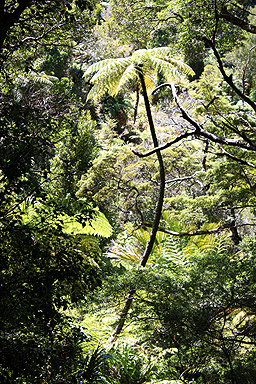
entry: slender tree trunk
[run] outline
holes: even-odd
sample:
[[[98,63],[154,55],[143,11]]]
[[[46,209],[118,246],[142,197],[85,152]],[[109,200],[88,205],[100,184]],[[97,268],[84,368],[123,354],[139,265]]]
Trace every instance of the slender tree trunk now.
[[[136,101],[134,109],[134,124],[135,124],[137,116],[139,101],[139,86],[137,83],[136,90]]]
[[[108,345],[110,345],[115,341],[117,337],[121,332],[123,328],[126,318],[132,304],[132,303],[136,289],[134,288],[135,289],[131,289],[126,299],[116,327],[113,332],[108,341]]]
[[[143,267],[145,267],[152,250],[161,218],[164,197],[165,187],[165,172],[164,165],[162,157],[160,150],[156,151],[159,165],[160,183],[159,195],[154,218],[152,227],[150,235],[143,255],[140,264]],[[121,333],[128,313],[132,304],[134,296],[136,292],[136,288],[130,289],[130,291],[125,302],[117,325],[109,340],[109,346],[115,341],[117,336]],[[145,83],[143,74],[139,70],[139,77],[141,82],[144,100],[148,120],[152,139],[155,148],[159,147],[158,146],[158,142],[155,130],[153,121]]]
[[[160,180],[160,184],[159,195],[153,223],[151,231],[148,242],[143,255],[140,265],[145,267],[153,247],[157,232],[161,216],[163,204],[165,188],[165,172],[164,165],[160,149],[156,152],[158,160],[159,166]],[[149,124],[150,128],[151,135],[153,142],[155,148],[159,147],[153,121],[149,102],[145,83],[143,74],[139,71],[139,75],[142,87],[143,94],[146,111]]]

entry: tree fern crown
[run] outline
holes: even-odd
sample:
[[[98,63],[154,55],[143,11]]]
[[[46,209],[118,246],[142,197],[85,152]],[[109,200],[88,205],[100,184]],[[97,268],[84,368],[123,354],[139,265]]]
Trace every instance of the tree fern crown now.
[[[155,89],[157,78],[157,74],[161,73],[165,77],[167,81],[172,81],[174,78],[183,74],[188,75],[194,75],[193,70],[187,65],[180,60],[175,59],[171,57],[172,51],[170,47],[159,47],[161,48],[145,49],[141,49],[134,52],[131,57],[123,58],[109,59],[103,60],[92,65],[87,69],[84,75],[85,77],[92,76],[90,82],[93,85],[86,99],[96,99],[108,93],[112,96],[116,94],[130,81],[138,82],[140,72],[143,75],[147,89]]]

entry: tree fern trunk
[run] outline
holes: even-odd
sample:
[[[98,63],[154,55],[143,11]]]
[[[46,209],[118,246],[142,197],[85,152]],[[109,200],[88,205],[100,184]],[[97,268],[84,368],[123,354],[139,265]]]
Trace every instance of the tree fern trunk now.
[[[123,328],[128,313],[132,304],[132,303],[136,289],[134,288],[135,289],[131,289],[127,297],[125,302],[119,319],[115,329],[109,339],[108,344],[111,345],[114,341],[115,343],[116,338],[121,332]]]
[[[160,177],[160,186],[159,195],[154,218],[152,227],[150,235],[143,255],[140,264],[143,267],[145,267],[152,250],[158,229],[162,211],[164,197],[165,187],[165,172],[164,165],[162,157],[160,150],[156,152],[158,160]],[[115,341],[117,336],[121,333],[128,313],[132,304],[136,288],[130,290],[124,305],[117,325],[109,340],[109,345]],[[139,77],[141,82],[144,100],[148,120],[150,128],[151,135],[153,142],[155,148],[158,147],[158,142],[155,130],[150,107],[143,74],[139,70]]]
[[[136,101],[134,109],[134,124],[135,124],[137,116],[139,101],[139,86],[137,83],[136,90]]]
[[[156,152],[158,160],[160,177],[160,187],[158,200],[153,223],[151,231],[148,242],[141,261],[140,265],[144,267],[147,262],[153,247],[157,232],[161,216],[163,204],[165,188],[165,172],[164,165],[162,157],[160,150]],[[158,147],[158,142],[155,130],[153,121],[149,102],[145,83],[143,74],[139,71],[139,75],[142,87],[143,94],[146,111],[149,124],[150,128],[151,135],[153,142],[155,148]]]

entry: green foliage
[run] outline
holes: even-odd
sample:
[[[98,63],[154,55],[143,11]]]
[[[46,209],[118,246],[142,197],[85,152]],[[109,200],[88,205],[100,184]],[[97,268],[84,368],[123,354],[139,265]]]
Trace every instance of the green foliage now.
[[[51,160],[50,164],[51,168],[51,183],[49,187],[54,195],[57,195],[61,199],[68,195],[74,196],[77,185],[82,175],[90,166],[91,161],[96,157],[98,147],[94,133],[96,125],[92,120],[89,112],[74,110],[66,116],[59,133],[60,139],[54,146],[54,156]]]
[[[113,229],[104,214],[95,209],[93,214],[93,218],[89,219],[86,223],[82,223],[82,224],[77,221],[75,215],[73,218],[66,216],[62,217],[64,225],[63,231],[65,233],[77,235],[85,234],[89,235],[100,236],[108,238],[113,234]]]
[[[1,182],[0,201],[1,255],[0,332],[0,381],[7,384],[12,382],[25,383],[62,382],[73,383],[82,359],[81,341],[85,341],[85,335],[64,312],[70,305],[74,305],[101,284],[101,250],[97,241],[92,241],[84,236],[74,236],[66,234],[63,228],[62,214],[77,215],[80,222],[92,217],[92,208],[87,204],[81,204],[74,197],[76,191],[74,183],[87,168],[90,161],[93,157],[95,143],[93,132],[95,125],[87,114],[79,111],[80,105],[70,91],[67,82],[58,80],[47,74],[43,74],[41,68],[36,71],[28,69],[27,74],[23,69],[23,62],[14,61],[8,76],[1,76],[2,87],[0,112],[1,128],[0,153]],[[54,177],[63,173],[65,159],[71,162],[67,164],[74,173],[72,181],[68,181],[69,191],[64,179],[56,181]],[[58,170],[56,162],[52,160],[59,149],[60,142],[66,140],[67,150],[63,150]],[[96,231],[112,231],[105,217],[100,216],[101,224]],[[35,63],[35,69],[43,63]],[[74,198],[67,198],[67,192]],[[61,194],[61,187],[66,194]],[[10,63],[6,63],[6,71]]]
[[[54,226],[34,227],[23,225],[17,220],[9,217],[7,222],[1,221],[1,314],[1,377],[3,381],[7,371],[10,380],[26,381],[32,383],[40,378],[54,382],[59,378],[65,377],[68,383],[74,373],[75,365],[79,362],[72,366],[71,361],[72,355],[75,360],[81,353],[78,346],[83,337],[80,330],[70,324],[70,320],[61,315],[59,310],[68,306],[70,302],[75,302],[101,281],[96,275],[97,268],[89,262],[77,248],[76,242],[61,233],[59,228]]]
[[[103,96],[102,104],[100,112],[100,114],[106,123],[108,118],[113,119],[117,122],[117,126],[115,127],[116,131],[120,134],[123,131],[128,119],[128,111],[130,111],[132,107],[131,102],[121,94],[118,94],[118,95],[114,97],[107,96],[104,98]]]
[[[82,371],[79,375],[80,383],[87,384],[85,383],[92,384],[96,384],[113,383],[113,382],[110,376],[110,365],[109,361],[110,359],[110,355],[106,353],[106,351],[98,346],[91,354],[86,356],[83,363]]]
[[[101,96],[108,91],[111,96],[116,94],[130,81],[139,82],[139,73],[143,73],[145,81],[147,87],[153,89],[156,84],[157,78],[153,79],[155,74],[160,73],[164,75],[167,79],[173,79],[183,72],[184,74],[193,75],[194,73],[190,67],[185,64],[180,60],[175,59],[171,57],[172,53],[172,49],[168,47],[161,47],[147,50],[143,49],[134,52],[131,57],[115,59],[107,59],[92,65],[85,71],[85,77],[94,74],[90,81],[93,85],[93,86],[88,95],[88,99],[95,99]]]
[[[90,1],[5,2],[0,11],[0,30],[1,68],[0,122],[1,126],[0,159],[0,381],[4,383],[138,383],[214,383],[249,384],[255,382],[255,264],[255,241],[253,230],[255,219],[255,154],[244,147],[230,146],[195,135],[179,141],[179,136],[189,132],[193,118],[209,134],[252,145],[255,141],[255,117],[252,110],[223,78],[203,38],[209,38],[219,50],[227,74],[242,91],[254,100],[254,39],[242,30],[254,19],[247,16],[253,1],[172,1],[130,2],[123,0],[94,6]],[[176,232],[176,237],[158,230],[148,266],[145,270],[138,266],[148,239],[159,188],[159,174],[155,157],[138,158],[131,150],[131,130],[137,151],[151,150],[152,143],[145,129],[147,122],[139,107],[137,123],[131,123],[131,107],[124,95],[113,96],[119,91],[133,90],[142,73],[149,91],[161,82],[171,80],[179,84],[178,95],[183,108],[182,114],[167,90],[162,91],[161,106],[155,96],[152,110],[159,125],[157,135],[161,144],[174,140],[174,146],[163,152],[167,182],[161,225],[162,230]],[[89,315],[106,306],[110,318],[116,302],[123,306],[123,293],[135,288],[132,311],[125,335],[136,340],[136,348],[120,343],[108,353],[100,346],[85,355],[97,334]],[[185,56],[196,70],[198,79],[191,84],[186,93],[178,72],[193,75],[192,70],[178,59],[177,52]],[[103,97],[98,110],[84,103],[88,85],[82,80],[83,67],[92,78],[89,98]],[[117,228],[120,234],[107,250],[106,244]],[[101,325],[101,341],[110,332]],[[190,236],[195,231],[204,231],[206,235]],[[92,34],[89,30],[94,23],[100,23]],[[190,123],[183,121],[186,113],[191,116]],[[91,116],[104,124],[96,124]],[[242,41],[244,46],[233,50]],[[90,107],[93,115],[85,111]]]
[[[137,319],[141,309],[143,313],[141,325],[151,335],[151,343],[156,346],[170,349],[167,359],[168,359],[169,377],[175,379],[194,380],[199,383],[206,381],[210,383],[240,381],[243,376],[245,381],[250,383],[251,371],[250,364],[238,372],[236,366],[254,353],[254,332],[250,333],[248,326],[254,318],[252,285],[254,280],[252,276],[254,268],[254,256],[246,254],[231,254],[228,241],[224,238],[215,238],[215,242],[200,246],[198,242],[194,250],[194,254],[189,256],[187,266],[181,270],[170,268],[166,263],[153,265],[144,271],[140,271],[135,281],[138,279],[141,289],[146,290],[138,295],[135,310],[135,315]],[[248,279],[244,279],[249,272]],[[249,286],[245,287],[248,281]]]
[[[111,367],[110,374],[114,379],[114,382],[122,384],[139,384],[148,383],[150,379],[154,373],[153,369],[153,365],[150,360],[150,357],[146,358],[146,356],[134,348],[128,345],[124,345],[113,352],[111,361],[112,363]]]

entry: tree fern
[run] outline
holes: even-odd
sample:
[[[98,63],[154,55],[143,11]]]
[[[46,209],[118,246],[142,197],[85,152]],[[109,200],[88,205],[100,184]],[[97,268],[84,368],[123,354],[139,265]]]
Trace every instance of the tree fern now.
[[[95,99],[107,92],[112,96],[121,91],[126,84],[131,80],[135,82],[140,82],[139,77],[139,73],[143,74],[147,89],[153,89],[156,85],[157,78],[156,74],[161,73],[168,79],[183,75],[193,75],[194,73],[191,68],[180,60],[175,59],[171,57],[172,51],[170,47],[161,47],[147,50],[145,49],[141,49],[134,52],[130,57],[126,58],[106,59],[92,65],[85,71],[85,76],[93,76],[90,81],[93,86],[88,95],[88,99]]]
[[[96,209],[94,211],[94,217],[82,224],[77,220],[76,216],[69,216],[66,214],[62,214],[57,216],[54,221],[52,217],[49,218],[48,223],[50,225],[54,225],[56,221],[63,223],[63,232],[67,234],[78,235],[83,234],[103,237],[107,238],[111,236],[113,232],[113,229],[109,222],[103,213]],[[22,214],[23,219],[23,223],[29,225],[39,225],[41,221],[41,209],[45,209],[43,203],[39,201],[35,203],[28,201],[26,204],[24,203],[20,205],[20,209]]]
[[[167,47],[146,50],[144,49],[135,51],[130,57],[126,58],[112,59],[104,60],[89,67],[85,73],[85,77],[94,74],[91,80],[93,86],[87,98],[95,99],[107,92],[111,95],[114,95],[122,89],[130,80],[134,81],[141,86],[143,96],[152,140],[155,149],[159,146],[154,125],[148,96],[147,89],[153,88],[156,84],[156,76],[159,71],[164,75],[170,76],[176,67],[178,73],[181,68],[187,74],[193,74],[193,71],[187,65],[182,67],[181,62],[171,58],[171,49]],[[156,150],[156,154],[158,162],[160,179],[159,193],[152,226],[151,230],[140,264],[144,268],[153,249],[161,216],[163,204],[165,187],[165,171],[163,159],[160,150]],[[136,289],[132,288],[125,303],[117,326],[111,337],[110,342],[114,341],[116,336],[121,332],[126,317],[132,302]]]
[[[112,226],[110,224],[104,214],[98,211],[95,211],[95,217],[89,220],[83,225],[77,221],[75,217],[70,217],[66,215],[63,216],[64,228],[64,233],[76,235],[80,234],[84,234],[104,237],[107,238],[111,236],[113,232]]]

